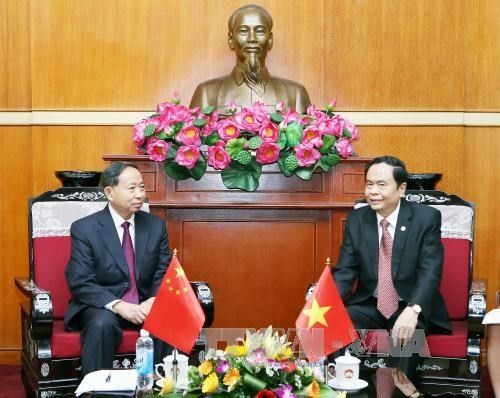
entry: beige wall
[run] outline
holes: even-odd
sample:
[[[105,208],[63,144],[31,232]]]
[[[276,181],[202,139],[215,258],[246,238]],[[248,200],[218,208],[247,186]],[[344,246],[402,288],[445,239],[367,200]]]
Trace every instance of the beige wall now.
[[[498,71],[500,48],[500,9],[496,0],[298,0],[286,1],[257,1],[273,15],[275,42],[267,63],[271,72],[306,84],[313,102],[321,106],[336,97],[339,111],[421,111],[500,112],[500,75]],[[197,82],[228,72],[234,60],[226,45],[226,24],[229,11],[248,1],[212,0],[31,0],[5,0],[0,3],[0,121],[4,112],[40,110],[114,110],[135,111],[152,110],[158,102],[168,99],[172,91],[178,91],[187,105]],[[11,280],[15,275],[27,275],[27,197],[60,186],[53,171],[63,169],[99,169],[103,167],[102,154],[133,153],[130,126],[99,126],[22,125],[12,126],[0,122],[0,290],[0,362],[16,362],[20,340],[18,298]],[[494,291],[499,289],[499,234],[494,225],[498,217],[495,204],[500,166],[496,150],[499,146],[500,127],[467,127],[462,125],[416,126],[411,122],[401,126],[362,126],[362,139],[355,145],[359,155],[368,157],[390,152],[406,160],[411,171],[438,171],[444,174],[438,188],[477,202],[475,257],[475,276],[489,280],[489,308],[493,305]]]

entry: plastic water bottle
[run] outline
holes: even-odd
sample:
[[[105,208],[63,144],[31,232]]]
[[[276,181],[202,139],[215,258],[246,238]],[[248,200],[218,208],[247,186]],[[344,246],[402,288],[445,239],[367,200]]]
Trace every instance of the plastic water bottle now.
[[[153,341],[149,335],[148,331],[141,329],[140,332],[140,336],[136,343],[136,362],[137,384],[138,391],[151,390],[153,385],[153,366],[154,348]]]

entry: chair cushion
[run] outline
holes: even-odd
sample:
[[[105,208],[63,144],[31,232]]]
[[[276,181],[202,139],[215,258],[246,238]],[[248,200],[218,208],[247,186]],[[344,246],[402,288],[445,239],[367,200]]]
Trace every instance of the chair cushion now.
[[[444,263],[442,281],[440,291],[444,299],[449,315],[452,320],[465,320],[467,316],[468,301],[470,253],[470,241],[466,239],[462,239],[442,238],[444,249]]]
[[[50,291],[53,303],[53,315],[54,319],[62,319],[67,308],[70,298],[70,292],[65,277],[65,269],[70,256],[71,240],[70,236],[56,236],[52,237],[38,237],[33,239],[33,258],[35,281],[40,288]]]
[[[79,357],[81,353],[80,338],[80,333],[67,331],[62,320],[55,320],[53,326],[53,332],[51,340],[53,358],[57,359]],[[135,352],[135,345],[139,334],[137,330],[125,329],[123,332],[123,338],[116,354],[126,354]]]
[[[426,336],[428,348],[431,356],[434,357],[442,357],[465,358],[467,353],[467,321],[452,321],[452,335],[436,334],[430,334]],[[364,341],[365,350],[366,349],[373,353],[388,353],[388,344],[387,340],[388,336],[388,332],[384,330],[380,330],[378,331],[372,331],[368,333]]]

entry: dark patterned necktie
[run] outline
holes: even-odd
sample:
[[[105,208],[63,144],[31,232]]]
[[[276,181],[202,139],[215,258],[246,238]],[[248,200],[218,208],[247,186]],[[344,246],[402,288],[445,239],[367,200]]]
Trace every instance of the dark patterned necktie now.
[[[139,304],[138,295],[137,284],[135,274],[135,257],[134,250],[131,237],[129,230],[130,223],[126,220],[122,225],[124,230],[123,235],[122,246],[127,263],[130,277],[130,282],[128,290],[125,293],[122,298],[124,301],[135,304]]]
[[[382,229],[382,236],[379,251],[378,278],[378,294],[377,307],[381,314],[388,320],[398,309],[398,295],[394,287],[393,282],[391,269],[393,240],[387,228],[389,223],[385,218],[380,222]]]
[[[391,398],[395,388],[394,381],[392,374],[392,368],[379,368],[376,372],[376,386],[377,398]]]

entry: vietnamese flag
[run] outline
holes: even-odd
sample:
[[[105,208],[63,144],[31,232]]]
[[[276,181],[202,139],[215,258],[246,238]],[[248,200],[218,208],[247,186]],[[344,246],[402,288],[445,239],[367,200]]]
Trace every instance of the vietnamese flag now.
[[[162,282],[158,290],[155,300],[149,313],[144,323],[143,328],[158,338],[168,343],[187,354],[190,353],[197,339],[205,321],[205,315],[197,298],[175,254],[174,255]]]
[[[303,350],[310,361],[316,361],[324,357],[329,354],[338,350],[358,339],[358,335],[347,312],[339,294],[331,273],[330,267],[327,265],[321,275],[314,291],[308,300],[296,321],[297,333]]]

